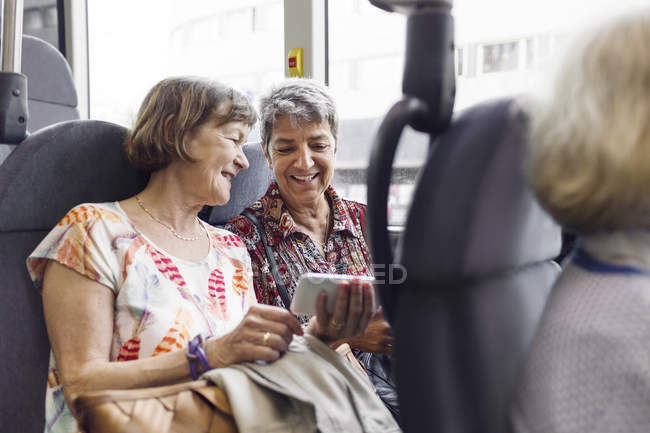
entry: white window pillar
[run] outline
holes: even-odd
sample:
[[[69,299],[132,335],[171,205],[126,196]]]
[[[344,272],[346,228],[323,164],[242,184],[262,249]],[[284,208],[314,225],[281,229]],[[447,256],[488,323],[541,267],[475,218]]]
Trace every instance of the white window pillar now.
[[[87,0],[64,0],[65,49],[68,62],[70,65],[76,87],[78,100],[78,108],[81,120],[89,118],[89,69],[88,46]]]
[[[284,39],[285,43],[284,56],[284,64],[285,76],[289,76],[287,56],[291,48],[303,48],[303,77],[315,79],[324,83],[328,83],[327,22],[327,0],[284,0]]]

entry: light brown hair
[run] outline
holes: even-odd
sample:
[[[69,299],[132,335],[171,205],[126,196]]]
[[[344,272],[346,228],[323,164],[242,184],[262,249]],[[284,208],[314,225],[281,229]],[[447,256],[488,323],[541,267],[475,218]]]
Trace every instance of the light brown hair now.
[[[650,9],[646,8],[610,21],[594,30],[576,43],[573,50],[569,51],[549,93],[532,111],[532,147],[528,162],[528,172],[531,185],[541,203],[560,224],[583,233],[626,228],[650,227],[650,55],[648,49],[650,42]]]
[[[164,168],[170,163],[175,155],[185,161],[193,161],[188,152],[186,139],[197,127],[214,118],[221,124],[233,121],[242,121],[252,127],[257,119],[256,112],[248,99],[243,93],[215,81],[196,77],[174,77],[165,79],[156,84],[148,93],[140,107],[134,127],[128,133],[124,145],[127,156],[131,164],[138,169],[151,172]]]

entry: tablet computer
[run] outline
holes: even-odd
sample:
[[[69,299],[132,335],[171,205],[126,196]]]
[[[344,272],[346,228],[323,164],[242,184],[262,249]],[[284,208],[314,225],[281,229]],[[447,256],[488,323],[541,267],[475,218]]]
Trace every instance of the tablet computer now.
[[[362,281],[374,282],[374,278],[366,276],[357,276],[337,274],[306,273],[301,276],[297,285],[291,305],[291,311],[297,314],[305,314],[312,315],[316,313],[315,306],[318,295],[324,290],[327,294],[327,312],[331,314],[333,312],[337,296],[339,283],[356,279]],[[377,307],[377,301],[375,295],[375,305],[372,306],[374,311]]]

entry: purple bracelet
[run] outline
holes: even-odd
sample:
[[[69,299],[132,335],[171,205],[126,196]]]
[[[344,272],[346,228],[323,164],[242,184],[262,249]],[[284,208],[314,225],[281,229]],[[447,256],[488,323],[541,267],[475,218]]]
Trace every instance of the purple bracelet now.
[[[211,369],[205,352],[203,348],[204,343],[204,339],[202,335],[198,334],[189,342],[187,351],[186,356],[189,362],[190,372],[193,380],[198,380],[198,375],[196,363],[197,358],[206,372]]]

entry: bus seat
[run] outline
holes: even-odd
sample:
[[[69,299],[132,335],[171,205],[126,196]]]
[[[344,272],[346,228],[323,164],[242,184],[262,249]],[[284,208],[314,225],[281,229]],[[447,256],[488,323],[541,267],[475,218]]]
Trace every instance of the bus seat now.
[[[78,102],[76,89],[71,70],[65,58],[54,46],[42,40],[28,35],[24,35],[22,49],[22,71],[28,78],[28,101],[29,117],[27,125],[29,132],[34,132],[46,126],[63,121],[79,119]]]
[[[397,257],[406,269],[408,279],[401,285],[392,286],[397,293],[395,308],[396,355],[397,377],[404,430],[410,432],[424,431],[452,433],[470,432],[499,433],[508,432],[508,411],[518,373],[523,364],[551,288],[559,272],[559,266],[551,260],[559,253],[561,241],[560,229],[540,207],[527,185],[522,165],[526,147],[526,118],[516,102],[506,99],[484,103],[466,110],[453,119],[449,129],[439,137],[420,176]]]
[[[626,272],[624,267],[618,272],[602,272],[604,267],[598,261],[585,260],[583,250],[566,262],[562,273],[553,288],[518,384],[517,393],[511,408],[512,421],[516,433],[604,432],[647,433],[650,429],[650,304],[647,275]],[[617,241],[610,238],[610,245]]]
[[[42,433],[44,424],[44,404],[49,346],[43,318],[41,300],[28,275],[25,264],[26,257],[71,207],[84,202],[101,202],[119,200],[135,194],[145,186],[147,178],[129,165],[121,148],[126,128],[101,121],[75,120],[57,124],[40,130],[27,137],[0,167],[0,267],[2,299],[0,306],[0,353],[1,389],[6,390],[0,397],[0,423],[3,432]]]
[[[209,209],[207,220],[210,224],[217,226],[224,226],[228,220],[239,214],[246,208],[262,197],[266,192],[273,177],[272,171],[270,170],[262,149],[259,143],[247,143],[244,147],[244,152],[249,162],[249,168],[245,170],[240,171],[231,183],[230,200],[226,205],[220,206],[215,206]]]
[[[78,103],[76,89],[70,68],[66,60],[56,48],[47,42],[35,37],[24,35],[22,41],[22,73],[27,76],[29,116],[27,122],[27,132],[34,132],[46,126],[63,121],[79,119]],[[3,143],[0,147],[0,164],[16,146]]]

